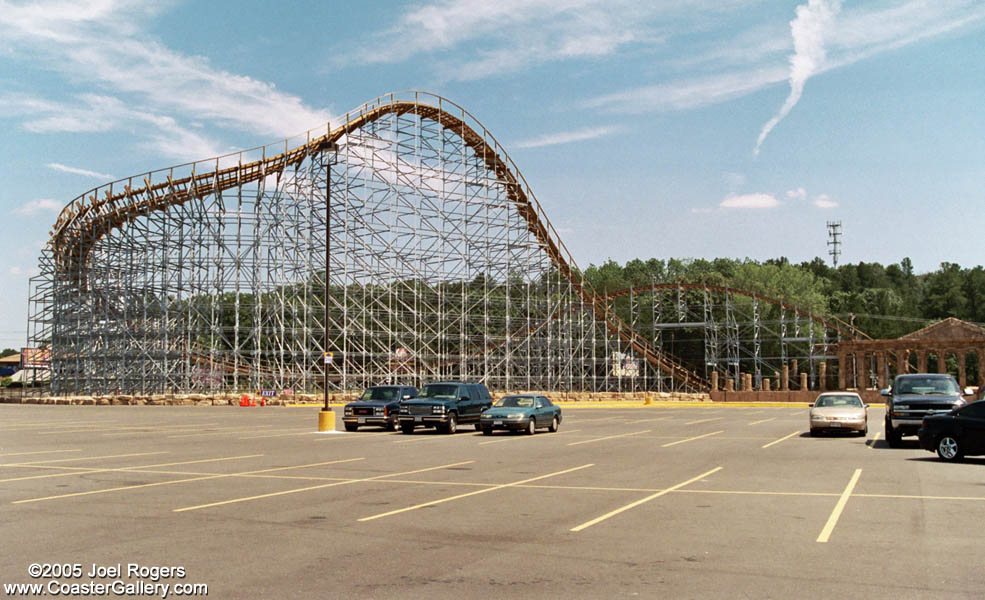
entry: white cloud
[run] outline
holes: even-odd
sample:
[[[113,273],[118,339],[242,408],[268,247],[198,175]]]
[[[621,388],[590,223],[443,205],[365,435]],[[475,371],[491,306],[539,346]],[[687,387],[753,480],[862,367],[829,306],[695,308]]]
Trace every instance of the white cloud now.
[[[805,188],[799,186],[799,188],[788,190],[786,193],[786,197],[790,199],[802,200],[806,199],[807,195]]]
[[[376,33],[364,45],[340,47],[333,54],[333,62],[340,67],[377,63],[399,63],[425,55],[445,79],[465,81],[520,71],[552,62],[604,58],[631,49],[659,47],[685,23],[696,28],[757,0],[689,0],[640,2],[634,0],[431,0],[412,5],[400,14],[393,25]]]
[[[773,208],[779,205],[778,201],[773,195],[764,193],[753,193],[740,195],[730,194],[718,205],[723,208],[750,209],[764,209]]]
[[[813,202],[815,206],[825,209],[836,208],[840,205],[838,202],[832,200],[828,195],[824,194],[820,194],[814,198]]]
[[[24,274],[24,273],[21,268],[16,266],[13,266],[8,269],[8,274],[12,276],[20,276]]]
[[[794,48],[794,55],[790,57],[790,93],[778,113],[765,124],[757,140],[754,153],[758,155],[761,146],[770,132],[790,111],[797,103],[802,95],[806,81],[825,65],[826,55],[825,42],[832,24],[841,7],[841,0],[810,0],[806,5],[797,6],[796,17],[790,24]]]
[[[718,103],[747,95],[770,85],[783,81],[786,77],[786,71],[781,67],[767,68],[692,77],[649,86],[645,86],[605,95],[585,101],[583,105],[588,108],[598,108],[626,114],[686,110]]]
[[[89,170],[68,166],[58,163],[49,163],[45,165],[52,169],[72,174],[82,175],[88,177],[106,180],[113,180],[118,179],[112,175],[111,175]]]
[[[200,159],[220,154],[225,145],[207,138],[205,134],[188,132],[203,122],[223,128],[274,137],[288,137],[320,126],[331,119],[327,111],[306,106],[297,96],[277,90],[272,84],[215,68],[204,58],[181,54],[150,38],[139,24],[159,10],[160,4],[126,0],[77,3],[55,0],[18,4],[0,0],[0,25],[13,54],[42,65],[64,77],[67,90],[82,82],[100,87],[102,94],[65,94],[73,100],[56,102],[24,95],[0,97],[0,112],[25,116],[24,128],[38,133],[110,131],[141,124],[131,129],[145,135],[145,144],[169,156],[184,159]],[[192,152],[213,152],[204,156]]]
[[[46,212],[57,213],[63,208],[63,204],[51,199],[39,199],[27,203],[20,207],[14,209],[12,212],[19,215],[32,216],[42,212]]]
[[[696,214],[711,214],[714,210],[710,208],[698,208],[694,207],[692,208],[691,209],[691,213]]]
[[[595,139],[616,133],[622,129],[618,127],[594,127],[573,131],[548,134],[539,137],[517,142],[515,147],[522,148],[532,148],[557,145]]]
[[[628,114],[689,110],[728,101],[755,93],[787,80],[792,84],[789,96],[777,115],[764,126],[757,141],[757,148],[776,124],[797,102],[809,77],[927,39],[979,28],[985,23],[985,4],[977,0],[955,0],[947,2],[928,0],[905,0],[901,3],[856,3],[838,12],[836,21],[823,11],[807,11],[813,5],[836,6],[838,1],[810,0],[786,29],[771,23],[755,25],[717,44],[695,44],[694,52],[685,51],[664,59],[657,53],[651,70],[664,76],[664,80],[605,94],[583,101],[581,106]],[[684,21],[681,27],[691,31],[705,30],[700,24]],[[730,31],[734,28],[733,21],[726,20]],[[737,6],[722,6],[723,12]]]

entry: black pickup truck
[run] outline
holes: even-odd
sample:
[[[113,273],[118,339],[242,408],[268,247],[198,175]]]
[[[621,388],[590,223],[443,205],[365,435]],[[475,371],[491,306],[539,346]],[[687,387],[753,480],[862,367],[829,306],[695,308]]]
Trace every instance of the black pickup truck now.
[[[344,409],[343,421],[346,431],[357,431],[361,425],[374,425],[381,426],[391,431],[395,430],[398,424],[398,412],[400,403],[417,395],[417,389],[412,386],[390,385],[368,387],[359,399],[346,405]]]
[[[965,405],[958,383],[950,374],[899,374],[894,380],[891,388],[882,391],[882,395],[886,397],[885,436],[890,447],[899,447],[902,435],[916,435],[924,417],[940,413],[946,413],[954,409]]]
[[[480,429],[479,421],[481,413],[492,404],[492,398],[486,386],[480,383],[446,382],[426,383],[416,398],[402,402],[399,409],[399,424],[403,433],[412,434],[417,426],[433,427],[444,433],[455,433],[459,423],[474,423],[476,431]]]

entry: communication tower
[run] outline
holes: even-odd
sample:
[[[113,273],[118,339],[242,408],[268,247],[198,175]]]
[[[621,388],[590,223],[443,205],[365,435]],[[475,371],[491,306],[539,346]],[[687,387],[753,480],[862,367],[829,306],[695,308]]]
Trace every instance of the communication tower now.
[[[838,267],[838,258],[841,254],[840,245],[841,247],[842,221],[827,221],[827,227],[829,240],[826,244],[830,247],[828,253],[832,258],[833,266]]]

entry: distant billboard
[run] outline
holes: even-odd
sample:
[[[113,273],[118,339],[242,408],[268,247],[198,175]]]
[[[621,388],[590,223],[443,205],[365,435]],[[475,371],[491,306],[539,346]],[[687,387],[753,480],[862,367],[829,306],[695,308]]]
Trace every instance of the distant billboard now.
[[[21,348],[21,368],[49,368],[51,359],[49,348]]]
[[[619,377],[628,377],[633,378],[639,376],[639,360],[628,354],[619,352],[613,352],[610,360],[612,376]]]

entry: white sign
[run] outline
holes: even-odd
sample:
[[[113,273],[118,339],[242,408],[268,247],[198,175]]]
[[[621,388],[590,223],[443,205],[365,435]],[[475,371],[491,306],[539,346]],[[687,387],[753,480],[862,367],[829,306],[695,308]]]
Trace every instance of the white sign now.
[[[332,364],[333,360],[333,354],[330,352],[325,352],[324,355],[324,364],[327,365]]]

